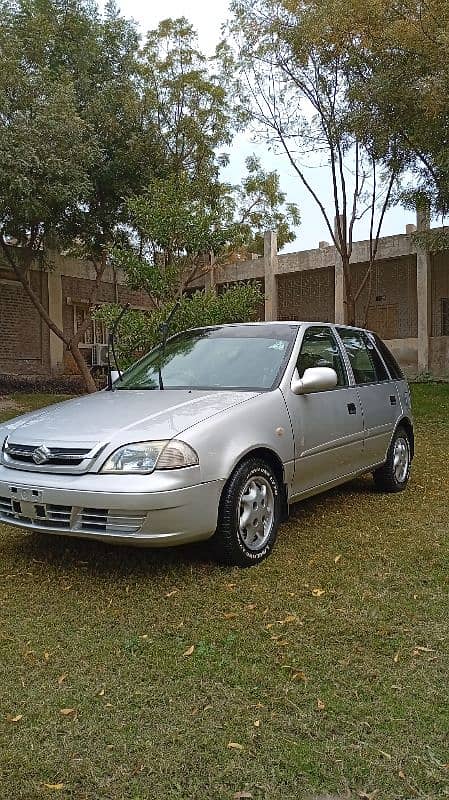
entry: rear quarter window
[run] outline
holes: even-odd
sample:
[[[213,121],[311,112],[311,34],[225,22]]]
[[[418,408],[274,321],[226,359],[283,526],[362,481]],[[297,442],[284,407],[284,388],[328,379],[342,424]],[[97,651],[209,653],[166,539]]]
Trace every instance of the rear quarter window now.
[[[375,334],[370,334],[374,341],[383,359],[386,364],[392,379],[397,380],[404,380],[405,378],[404,374],[396,360],[391,352],[384,342]]]

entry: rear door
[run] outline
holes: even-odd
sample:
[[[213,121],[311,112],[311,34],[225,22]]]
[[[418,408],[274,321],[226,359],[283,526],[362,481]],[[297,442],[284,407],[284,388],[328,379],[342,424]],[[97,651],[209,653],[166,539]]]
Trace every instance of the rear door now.
[[[390,377],[385,365],[378,352],[373,340],[365,331],[348,328],[336,328],[344,346],[353,372],[355,385],[362,404],[364,423],[364,466],[369,467],[379,464],[384,461],[401,408],[396,383]]]
[[[293,428],[295,447],[295,471],[292,495],[298,495],[307,490],[323,485],[360,469],[363,456],[363,424],[361,404],[356,388],[350,386],[347,371],[338,342],[331,327],[318,325],[307,328],[304,334],[296,366],[300,378],[309,367],[325,366],[333,368],[337,372],[338,384],[333,390],[311,393],[297,396],[288,389],[285,397]]]

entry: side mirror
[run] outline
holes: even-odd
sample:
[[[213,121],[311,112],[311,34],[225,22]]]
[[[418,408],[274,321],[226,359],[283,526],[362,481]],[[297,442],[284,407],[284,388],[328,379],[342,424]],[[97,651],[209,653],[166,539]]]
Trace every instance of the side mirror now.
[[[327,367],[313,367],[305,370],[302,379],[294,377],[291,384],[291,391],[296,395],[301,395],[314,392],[325,391],[332,389],[337,385],[338,380],[337,375],[334,369]]]
[[[111,378],[111,383],[113,383],[117,380],[119,379],[119,374],[118,370],[111,370],[111,374],[110,372]]]

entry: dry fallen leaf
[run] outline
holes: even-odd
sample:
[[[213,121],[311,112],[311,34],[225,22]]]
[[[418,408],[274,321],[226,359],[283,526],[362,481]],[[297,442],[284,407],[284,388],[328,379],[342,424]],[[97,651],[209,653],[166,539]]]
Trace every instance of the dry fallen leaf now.
[[[66,674],[63,674],[58,677],[58,685],[61,686],[65,680],[67,676]]]
[[[185,656],[189,656],[193,654],[195,647],[195,645],[192,645],[181,655]]]
[[[398,777],[402,779],[406,779],[406,776],[402,769],[398,771]]]
[[[341,554],[338,554],[334,559],[334,563],[337,564],[341,559]]]
[[[306,681],[306,676],[304,672],[300,670],[293,673],[291,677],[292,680],[299,680]]]
[[[318,699],[317,702],[317,707],[320,711],[321,710],[325,709],[325,703],[320,699]]]
[[[75,708],[64,708],[60,709],[60,714],[67,717],[72,716],[76,716],[77,712]]]
[[[226,620],[232,619],[238,616],[237,615],[235,612],[231,612],[223,614],[223,618]]]
[[[53,790],[61,790],[64,788],[64,784],[62,783],[50,784],[52,783],[44,783],[43,786],[48,789]]]
[[[318,588],[314,588],[311,593],[315,597],[320,597],[326,593],[326,590]]]
[[[8,722],[15,723],[19,721],[23,718],[23,715],[19,714],[14,716],[8,714],[6,718]]]
[[[246,610],[254,610],[258,604],[252,603],[245,606]]]
[[[283,619],[281,620],[277,620],[278,624],[283,625],[291,623],[297,622],[298,619],[296,615],[290,614]]]
[[[242,745],[239,743],[233,742],[229,742],[227,746],[227,747],[231,749],[242,750],[244,749],[243,745]]]
[[[236,792],[233,796],[234,800],[250,800],[253,796],[250,792],[244,791],[240,791],[242,792]]]
[[[397,663],[399,659],[399,652],[399,651],[395,653],[397,654],[395,654],[393,659],[394,663]]]
[[[49,652],[45,651],[47,652],[44,652],[44,660],[47,661],[49,660],[50,656]]]
[[[260,727],[260,720],[255,720],[253,724],[255,725],[253,726],[257,728]]]
[[[165,595],[166,598],[170,598],[171,597],[178,592],[178,589],[174,588],[176,589],[174,589],[167,593]]]

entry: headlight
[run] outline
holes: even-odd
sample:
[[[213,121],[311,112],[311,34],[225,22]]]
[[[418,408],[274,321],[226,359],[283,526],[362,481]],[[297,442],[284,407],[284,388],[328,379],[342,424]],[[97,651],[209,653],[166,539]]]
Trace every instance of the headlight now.
[[[157,469],[175,469],[197,465],[199,462],[197,453],[187,444],[181,441],[173,440],[156,441],[133,443],[119,448],[107,459],[101,469],[102,473],[123,473],[148,474]]]

